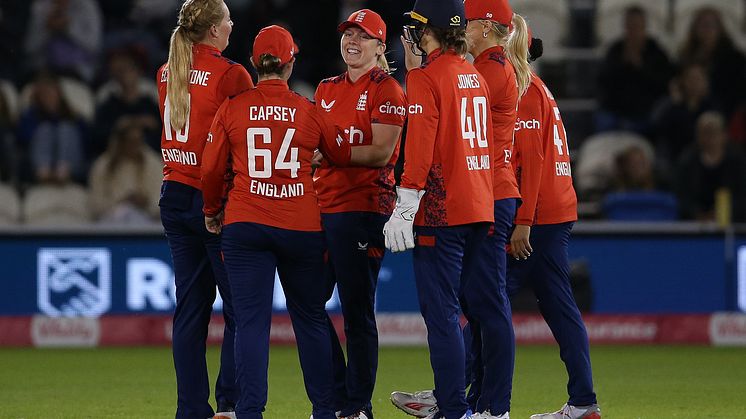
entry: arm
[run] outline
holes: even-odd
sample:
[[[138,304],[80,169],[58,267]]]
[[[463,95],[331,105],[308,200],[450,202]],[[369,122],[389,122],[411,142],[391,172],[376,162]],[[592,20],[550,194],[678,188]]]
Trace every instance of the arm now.
[[[253,81],[245,68],[239,64],[235,64],[228,68],[222,78],[221,77],[218,90],[220,97],[225,98],[232,97],[244,91],[254,87]]]
[[[412,70],[407,75],[407,83],[410,101],[409,110],[409,122],[405,152],[405,165],[401,180],[401,186],[397,188],[397,199],[396,206],[389,220],[384,226],[385,247],[394,252],[404,251],[415,247],[413,229],[414,219],[419,209],[420,202],[425,193],[425,187],[433,159],[439,119],[439,110],[436,104],[435,93],[426,75],[420,70]]]
[[[221,213],[223,205],[223,192],[225,188],[225,174],[230,148],[227,131],[225,127],[225,122],[229,101],[227,98],[220,107],[213,121],[203,153],[201,171],[202,189],[204,201],[204,205],[203,210],[209,230],[208,218],[215,218]]]
[[[547,120],[543,117],[542,106],[542,97],[538,90],[532,86],[520,102],[518,112],[518,118],[522,121],[536,120],[540,122],[540,127],[529,128],[525,127],[518,130],[515,135],[515,144],[520,153],[519,180],[519,187],[522,199],[522,204],[518,209],[515,221],[515,228],[510,240],[512,257],[526,259],[532,251],[529,240],[530,234],[530,229],[534,219],[542,177],[544,160],[543,143],[544,133],[554,128],[547,125]]]
[[[351,160],[351,147],[349,142],[343,140],[336,126],[331,123],[328,118],[314,107],[310,108],[312,119],[316,124],[320,133],[319,151],[334,164],[341,167],[349,166]],[[315,152],[313,161],[316,161],[318,156]]]
[[[399,141],[403,125],[406,118],[406,99],[400,85],[392,78],[385,78],[377,87],[370,114],[372,137],[372,145],[363,147],[352,147],[352,163],[373,167],[384,167],[389,163]]]
[[[372,124],[372,144],[368,146],[360,146],[351,148],[351,163],[357,165],[373,167],[383,167],[387,165],[398,143],[402,130],[401,126],[382,124]]]
[[[404,169],[401,180],[401,187],[418,190],[423,190],[432,164],[435,148],[435,141],[440,117],[433,87],[425,74],[420,70],[412,70],[407,75],[407,87],[409,102],[409,119],[407,137],[405,148],[405,160]]]

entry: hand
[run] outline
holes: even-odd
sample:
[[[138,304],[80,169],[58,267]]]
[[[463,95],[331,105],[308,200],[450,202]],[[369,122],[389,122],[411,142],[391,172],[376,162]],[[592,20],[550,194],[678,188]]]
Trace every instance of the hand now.
[[[415,54],[414,49],[421,52],[416,45],[405,40],[404,36],[400,36],[400,39],[404,48],[405,60],[405,67],[407,71],[409,71],[422,65],[422,56]]]
[[[529,241],[531,226],[525,225],[516,225],[513,232],[510,240],[511,254],[516,260],[522,259],[525,260],[530,256],[532,251],[533,251]]]
[[[311,167],[315,169],[321,166],[324,160],[324,157],[322,153],[317,149],[316,149],[311,160]]]
[[[224,216],[224,212],[222,211],[215,216],[211,217],[205,216],[205,225],[207,230],[211,233],[218,235],[222,232],[222,227]]]
[[[385,247],[393,252],[404,251],[415,247],[413,228],[414,218],[418,211],[421,198],[425,194],[425,190],[419,191],[412,189],[397,187],[397,197],[396,206],[389,220],[384,226],[383,232],[385,240]]]

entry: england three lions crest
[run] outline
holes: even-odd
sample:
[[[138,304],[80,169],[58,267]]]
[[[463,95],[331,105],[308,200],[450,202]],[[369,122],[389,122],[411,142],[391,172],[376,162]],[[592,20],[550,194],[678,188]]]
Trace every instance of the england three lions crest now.
[[[38,272],[38,306],[41,311],[50,316],[77,316],[96,317],[106,312],[111,307],[111,255],[108,249],[102,248],[41,248],[38,252],[37,260]]]

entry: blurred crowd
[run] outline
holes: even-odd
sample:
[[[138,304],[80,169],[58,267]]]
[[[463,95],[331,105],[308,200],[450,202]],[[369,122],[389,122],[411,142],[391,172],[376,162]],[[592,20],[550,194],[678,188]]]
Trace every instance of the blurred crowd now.
[[[0,3],[0,118],[0,225],[15,225],[19,223],[46,225],[87,223],[144,224],[158,222],[157,202],[161,180],[160,123],[154,75],[159,65],[166,61],[169,37],[176,22],[180,0],[31,0]],[[647,9],[632,4],[619,15],[624,35],[605,46],[597,64],[597,106],[594,112],[594,135],[579,139],[569,132],[574,161],[574,179],[582,205],[581,217],[620,220],[693,220],[746,223],[746,59],[742,50],[744,32],[727,29],[722,10],[708,6],[696,8],[679,42],[662,44],[651,31]],[[389,58],[397,68],[402,56],[398,37],[409,3],[396,0],[227,0],[234,25],[229,47],[223,54],[249,68],[250,42],[260,27],[274,23],[292,28],[301,52],[290,86],[311,97],[319,80],[342,72],[336,27],[352,11],[368,6],[382,14],[389,28]],[[402,81],[402,69],[394,74]]]

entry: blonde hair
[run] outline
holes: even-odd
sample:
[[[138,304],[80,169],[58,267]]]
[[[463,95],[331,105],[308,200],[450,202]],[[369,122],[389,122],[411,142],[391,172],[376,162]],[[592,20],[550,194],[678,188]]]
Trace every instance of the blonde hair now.
[[[211,26],[219,24],[224,17],[224,12],[222,8],[223,0],[187,0],[182,4],[178,17],[178,24],[171,34],[168,61],[167,99],[170,107],[169,121],[174,129],[179,130],[185,126],[189,112],[189,89],[188,84],[189,74],[192,67],[192,45],[203,40]]]
[[[381,68],[385,73],[391,74],[393,71],[390,66],[389,63],[386,58],[385,54],[383,54],[378,57],[377,64],[377,66]]]
[[[513,29],[508,39],[506,51],[508,58],[514,67],[519,88],[519,96],[523,96],[527,91],[531,81],[532,74],[532,70],[529,64],[529,58],[528,41],[529,43],[528,25],[522,16],[518,14],[514,14],[512,19]]]
[[[514,26],[512,33],[508,26],[492,21],[482,21],[490,26],[492,32],[496,33],[498,45],[504,47],[506,56],[513,66],[515,71],[519,94],[520,97],[526,92],[530,83],[531,75],[531,71],[528,62],[528,51],[522,51],[518,48],[521,35],[520,29],[515,17],[519,15],[514,14],[513,22]],[[523,35],[527,46],[527,26],[523,20]]]
[[[397,68],[392,68],[391,65],[394,62],[389,62],[386,57],[386,53],[387,55],[389,51],[385,51],[382,55],[379,56],[377,62],[377,66],[389,75],[395,72]],[[385,46],[385,42],[381,40],[378,40],[379,44]]]

